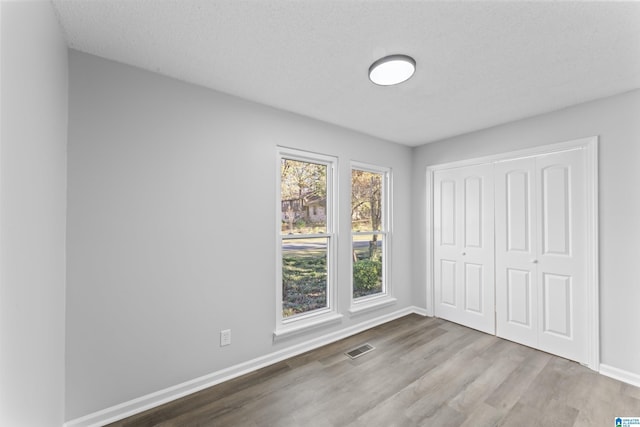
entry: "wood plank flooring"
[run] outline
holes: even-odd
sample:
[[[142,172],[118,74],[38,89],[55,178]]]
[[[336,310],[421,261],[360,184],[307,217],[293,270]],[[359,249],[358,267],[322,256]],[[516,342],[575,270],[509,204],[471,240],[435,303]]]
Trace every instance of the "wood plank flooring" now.
[[[410,315],[359,334],[224,383],[115,423],[112,427],[153,426],[302,426],[306,427],[343,426],[357,427],[372,426],[462,426],[466,427],[491,426],[614,426],[614,416],[640,416],[640,389],[598,374],[576,363],[439,319]],[[373,344],[375,350],[353,361],[343,353],[365,343]]]

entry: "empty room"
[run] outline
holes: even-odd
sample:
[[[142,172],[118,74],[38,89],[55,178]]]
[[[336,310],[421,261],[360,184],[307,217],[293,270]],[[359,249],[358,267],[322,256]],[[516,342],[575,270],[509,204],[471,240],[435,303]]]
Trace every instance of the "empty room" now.
[[[4,0],[0,1],[0,425],[9,427],[172,426],[625,426],[640,424],[640,276],[636,270],[640,245],[640,2],[285,0]]]

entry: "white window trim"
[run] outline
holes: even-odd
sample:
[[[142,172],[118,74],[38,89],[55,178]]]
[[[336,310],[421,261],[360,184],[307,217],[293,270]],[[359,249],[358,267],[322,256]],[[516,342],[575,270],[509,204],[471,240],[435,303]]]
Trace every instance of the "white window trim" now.
[[[337,217],[338,192],[337,183],[338,159],[332,156],[284,147],[277,147],[276,164],[276,243],[276,326],[273,334],[274,339],[291,336],[307,330],[335,323],[341,320],[342,316],[337,313]],[[282,315],[283,302],[282,283],[282,239],[298,238],[294,236],[281,235],[281,185],[280,166],[282,158],[327,165],[327,201],[326,212],[327,216],[326,233],[307,235],[303,237],[328,237],[327,246],[328,255],[327,264],[327,307],[287,318]]]
[[[386,307],[395,304],[398,300],[388,294],[379,294],[372,297],[366,298],[359,299],[354,302],[348,311],[351,317],[358,315],[363,314]]]
[[[354,284],[353,283],[353,260],[350,256],[350,307],[348,311],[352,317],[357,315],[362,314],[388,306],[397,302],[396,298],[393,297],[391,276],[391,262],[392,220],[392,172],[391,168],[385,167],[354,161],[350,163],[350,183],[352,171],[354,169],[375,173],[383,175],[382,196],[383,205],[382,216],[382,230],[379,232],[369,232],[355,233],[360,235],[373,234],[379,234],[383,236],[383,292],[368,296],[357,298],[353,297]],[[353,238],[354,234],[351,230],[351,223],[350,226],[350,247],[353,248]],[[349,200],[351,200],[351,187],[350,194]]]

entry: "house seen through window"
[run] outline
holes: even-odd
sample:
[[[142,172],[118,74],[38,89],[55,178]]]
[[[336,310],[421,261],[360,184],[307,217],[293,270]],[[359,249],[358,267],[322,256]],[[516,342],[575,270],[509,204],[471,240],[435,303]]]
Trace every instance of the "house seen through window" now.
[[[330,174],[330,163],[284,156],[280,160],[281,246],[282,298],[282,320],[290,319],[312,312],[331,309],[331,301],[330,297],[331,287],[332,231]]]

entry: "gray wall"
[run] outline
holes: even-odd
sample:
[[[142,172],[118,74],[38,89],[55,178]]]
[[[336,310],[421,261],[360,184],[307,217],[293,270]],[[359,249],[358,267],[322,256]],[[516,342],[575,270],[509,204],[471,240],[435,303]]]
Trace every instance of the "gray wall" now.
[[[67,49],[50,2],[1,2],[1,123],[0,148],[0,426],[60,426],[64,420],[64,356],[66,167],[68,68]]]
[[[412,304],[410,257],[410,189],[411,149],[225,95],[72,50],[70,57],[70,111],[68,167],[67,402],[67,419],[72,419],[290,346]],[[275,325],[275,214],[276,144],[339,156],[339,218],[338,309],[346,316],[341,324],[273,344],[272,335]],[[397,305],[352,318],[348,316],[350,285],[350,163],[351,159],[393,168],[394,225],[392,279]],[[232,346],[219,348],[219,330],[232,329]]]
[[[425,236],[426,170],[427,166],[596,135],[599,135],[599,199],[601,363],[640,375],[640,340],[637,335],[640,330],[640,318],[637,314],[640,301],[640,281],[637,269],[640,252],[640,123],[640,89],[629,93],[583,104],[562,110],[422,146],[413,152],[413,226],[417,236]],[[413,269],[415,299],[416,305],[426,307],[425,270],[426,250],[424,237],[413,240]]]

